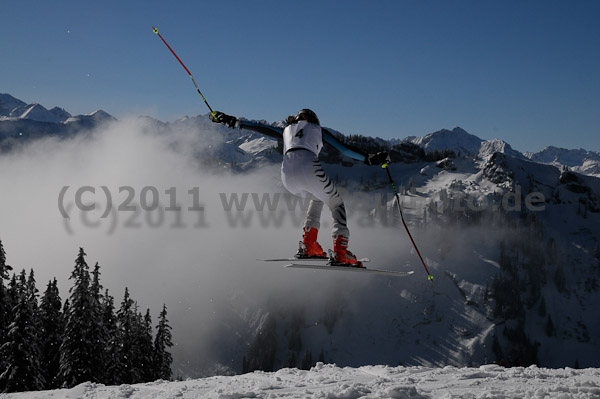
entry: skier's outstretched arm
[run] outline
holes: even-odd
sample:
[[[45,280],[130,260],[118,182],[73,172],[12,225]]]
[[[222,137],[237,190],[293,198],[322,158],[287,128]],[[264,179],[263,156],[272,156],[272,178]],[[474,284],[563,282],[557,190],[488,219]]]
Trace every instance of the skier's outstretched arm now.
[[[344,155],[359,161],[365,162],[368,154],[356,148],[343,143],[337,139],[335,135],[326,128],[322,128],[323,136],[323,141],[333,146],[333,147]]]
[[[269,125],[264,124],[252,121],[239,120],[239,128],[244,129],[255,131],[264,135],[272,137],[278,140],[283,140],[283,129]]]
[[[283,140],[283,129],[269,125],[257,122],[242,120],[232,116],[217,111],[210,115],[210,119],[214,122],[223,124],[232,128],[237,128],[251,130],[267,136],[272,137],[278,140]]]
[[[386,151],[375,154],[368,154],[361,150],[347,144],[343,143],[331,132],[327,128],[322,128],[323,136],[323,141],[324,141],[330,144],[344,155],[359,161],[361,161],[369,165],[376,165],[388,163],[390,162],[390,156]]]

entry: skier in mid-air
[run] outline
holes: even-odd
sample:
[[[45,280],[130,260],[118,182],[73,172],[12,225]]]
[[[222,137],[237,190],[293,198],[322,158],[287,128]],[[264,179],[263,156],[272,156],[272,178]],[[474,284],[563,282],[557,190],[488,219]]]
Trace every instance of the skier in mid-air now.
[[[343,266],[364,267],[353,253],[348,250],[349,232],[344,202],[334,184],[325,173],[318,158],[324,142],[330,144],[344,155],[371,165],[383,164],[390,161],[388,153],[367,154],[339,141],[332,132],[320,126],[320,122],[316,114],[311,109],[302,109],[294,116],[287,116],[285,129],[265,124],[243,120],[220,112],[211,113],[210,118],[213,122],[220,123],[230,127],[251,130],[283,141],[283,160],[281,170],[282,181],[286,189],[293,194],[303,197],[312,196],[304,224],[302,245],[296,255],[298,259],[315,258],[327,258],[317,239],[323,205],[326,203],[332,213],[333,221],[332,235],[333,239],[333,264]]]

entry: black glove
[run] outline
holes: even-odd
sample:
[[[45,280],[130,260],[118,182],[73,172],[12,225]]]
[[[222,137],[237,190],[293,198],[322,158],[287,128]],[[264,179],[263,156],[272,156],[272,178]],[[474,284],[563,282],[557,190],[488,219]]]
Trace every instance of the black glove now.
[[[368,165],[383,165],[383,164],[391,162],[391,160],[390,156],[387,152],[383,151],[375,154],[368,154],[365,159],[365,163]]]
[[[237,122],[237,118],[234,117],[223,113],[218,111],[215,111],[209,115],[211,121],[216,123],[220,123],[232,128],[235,127],[235,126]]]

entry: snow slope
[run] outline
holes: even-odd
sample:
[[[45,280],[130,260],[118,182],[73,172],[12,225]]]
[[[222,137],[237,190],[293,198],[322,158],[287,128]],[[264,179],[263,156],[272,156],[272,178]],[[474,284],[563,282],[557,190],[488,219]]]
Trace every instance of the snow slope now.
[[[487,365],[476,368],[464,368],[446,367],[442,368],[365,366],[358,368],[345,368],[319,363],[310,370],[284,369],[271,373],[257,372],[235,376],[221,376],[177,382],[158,381],[144,384],[113,386],[89,383],[83,383],[73,388],[41,392],[6,394],[4,399],[44,399],[73,398],[89,399],[130,398],[134,399],[201,398],[238,399],[245,398],[289,398],[368,399],[487,398],[502,399],[523,398],[569,398],[590,399],[600,397],[600,371],[596,369],[563,369],[553,370],[534,367],[506,369],[495,365]]]

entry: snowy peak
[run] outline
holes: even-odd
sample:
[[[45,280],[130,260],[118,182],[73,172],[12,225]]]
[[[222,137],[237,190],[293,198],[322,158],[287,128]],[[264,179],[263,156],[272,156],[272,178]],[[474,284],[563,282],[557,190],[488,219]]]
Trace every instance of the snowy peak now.
[[[72,116],[72,115],[63,108],[57,107],[55,107],[51,109],[50,108],[49,112],[55,115],[62,122],[66,121],[66,120]]]
[[[32,103],[34,104],[25,105],[15,108],[9,113],[8,117],[23,119],[28,119],[43,122],[60,123],[65,121],[71,115],[63,109],[56,107],[51,110],[47,109],[38,103]]]
[[[481,148],[482,139],[467,132],[463,129],[459,127],[456,127],[451,130],[444,129],[427,135],[423,137],[415,137],[408,139],[408,141],[418,145],[425,149],[427,151],[450,149],[464,153],[477,154]]]
[[[549,146],[537,153],[529,153],[525,155],[533,161],[552,164],[555,163],[572,167],[581,165],[587,160],[600,161],[600,153],[588,151],[581,149],[574,149],[570,150],[562,148],[558,148],[553,146]]]
[[[509,144],[502,140],[498,139],[492,139],[494,140],[482,141],[478,154],[480,158],[486,158],[496,153],[501,153],[505,154],[519,158],[524,158],[523,154],[513,149]]]
[[[0,153],[8,151],[32,140],[51,136],[64,138],[69,137],[82,131],[92,129],[99,125],[116,119],[104,111],[100,110],[84,115],[73,116],[63,108],[55,107],[49,110],[38,103],[28,104],[8,94],[0,94]]]
[[[571,150],[550,146],[537,153],[522,153],[514,149],[507,143],[500,139],[484,140],[458,127],[451,129],[443,129],[421,137],[411,136],[401,140],[397,139],[386,140],[374,138],[371,142],[382,148],[393,148],[397,155],[401,145],[416,145],[426,152],[449,150],[453,151],[458,155],[476,155],[481,159],[488,160],[494,153],[501,153],[521,159],[528,159],[535,162],[552,165],[559,168],[566,166],[575,172],[600,177],[600,153],[577,149]],[[6,137],[21,133],[26,137],[39,137],[39,123],[57,124],[45,132],[57,132],[74,131],[82,128],[89,129],[101,123],[116,121],[114,117],[102,110],[97,110],[87,114],[73,116],[63,108],[55,107],[49,110],[39,103],[27,104],[9,94],[0,93],[0,122],[4,122],[0,129],[0,136]],[[276,145],[275,141],[260,135],[217,126],[204,114],[193,117],[186,116],[171,123],[147,120],[148,125],[175,126],[182,129],[219,129],[223,139],[221,143],[228,143],[225,159],[234,159],[239,162],[267,157],[272,153],[271,148]],[[410,156],[398,158],[404,162],[415,161],[414,155],[406,154]],[[284,122],[277,122],[272,125],[282,127]],[[32,134],[26,134],[29,129]]]
[[[559,167],[565,166],[579,173],[600,177],[600,153],[581,149],[570,149],[558,148],[553,146],[549,146],[537,153],[529,153],[525,154],[526,157],[535,162],[553,165]]]
[[[54,123],[64,123],[78,121],[83,121],[102,122],[116,120],[116,119],[104,111],[99,110],[83,115],[73,116],[63,108],[55,107],[49,110],[40,104],[36,103],[28,104],[8,94],[4,94],[0,93],[0,120],[30,120],[39,122]]]
[[[0,93],[0,117],[4,116],[7,117],[13,109],[24,106],[27,104],[20,100],[8,94]]]
[[[78,121],[90,121],[99,122],[114,121],[117,119],[102,110],[97,110],[90,113],[68,118],[64,123],[70,123]]]
[[[500,139],[484,140],[467,132],[458,126],[451,130],[445,129],[429,134],[423,137],[407,137],[404,141],[418,145],[427,151],[434,151],[451,150],[457,153],[477,155],[481,158],[488,158],[492,155],[497,152],[520,158],[524,157],[522,153],[513,149],[509,144]]]

